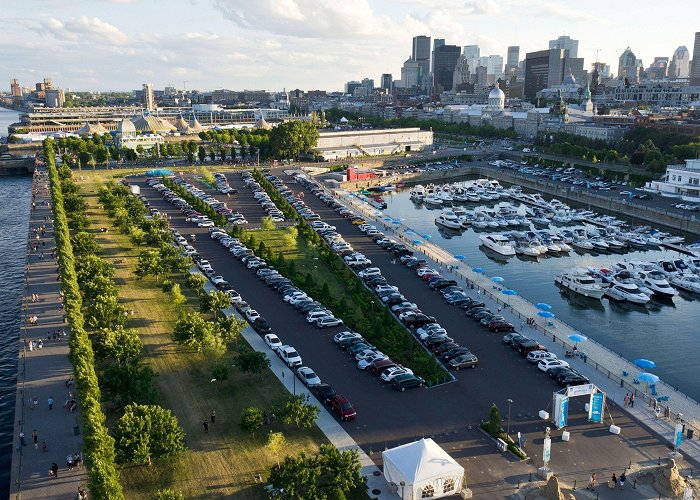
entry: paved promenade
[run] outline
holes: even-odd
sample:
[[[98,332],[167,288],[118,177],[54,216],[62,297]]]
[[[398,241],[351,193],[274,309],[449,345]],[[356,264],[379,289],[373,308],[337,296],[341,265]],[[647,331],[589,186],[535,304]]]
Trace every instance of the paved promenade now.
[[[51,256],[55,246],[49,196],[46,175],[35,174],[33,186],[34,205],[30,215],[30,231],[28,240],[24,297],[21,325],[17,386],[11,479],[11,497],[16,498],[75,498],[79,488],[86,485],[87,473],[82,465],[68,470],[66,456],[81,452],[82,439],[78,431],[80,412],[79,408],[70,411],[63,406],[73,398],[75,386],[66,384],[72,377],[72,366],[69,360],[68,329],[63,320],[56,260]],[[57,477],[50,476],[49,472],[55,462],[58,468]]]
[[[672,442],[676,423],[681,422],[694,430],[694,439],[684,440],[679,450],[688,457],[700,463],[700,404],[662,381],[656,384],[656,395],[652,396],[646,383],[634,383],[635,375],[642,371],[632,363],[591,339],[577,345],[580,356],[574,360],[568,360],[573,367],[585,375],[603,391],[608,398],[623,408],[625,395],[634,393],[636,400],[633,408],[626,407],[628,412],[660,435],[668,442]],[[456,258],[438,246],[426,241],[402,223],[387,225],[383,219],[385,215],[345,191],[334,192],[336,197],[344,201],[386,233],[398,238],[419,255],[431,260],[442,269],[442,274],[465,284],[471,284],[482,298],[491,299],[496,306],[500,306],[506,319],[516,325],[518,331],[540,342],[562,359],[566,351],[572,349],[574,344],[567,336],[578,332],[569,325],[556,319],[546,319],[538,316],[539,309],[521,296],[506,296],[501,293],[503,287],[494,283],[484,273],[475,271],[467,262]],[[661,416],[657,418],[654,405],[661,405]],[[527,318],[534,318],[534,326],[527,326]],[[422,242],[419,246],[412,242],[418,237]]]

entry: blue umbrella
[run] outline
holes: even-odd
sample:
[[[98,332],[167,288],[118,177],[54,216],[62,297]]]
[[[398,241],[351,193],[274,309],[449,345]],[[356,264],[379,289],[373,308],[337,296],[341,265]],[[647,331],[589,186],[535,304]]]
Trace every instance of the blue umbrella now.
[[[578,334],[572,334],[568,336],[568,339],[575,342],[584,342],[588,340],[584,335]]]
[[[646,372],[642,372],[636,377],[638,381],[655,384],[655,383],[659,382],[660,378],[657,376],[651,373]]]
[[[413,242],[411,243],[418,245],[422,244],[423,242],[420,240],[416,239],[411,241]]]
[[[425,239],[431,239],[432,237],[431,235],[427,234],[422,234],[421,237]]]
[[[502,290],[502,293],[509,296],[513,296],[517,295],[517,292],[515,290],[509,289],[504,289],[506,290]]]
[[[400,221],[396,220],[392,221],[392,224],[397,225],[401,224],[400,223]]]
[[[385,219],[383,220],[390,221],[394,219],[392,217],[388,217],[388,216],[384,218]]]
[[[546,303],[537,303],[536,306],[538,309],[546,311],[549,310],[551,310],[552,306]]]
[[[472,269],[473,272],[480,273],[485,273],[485,271],[484,269],[479,267],[476,267]]]
[[[463,255],[454,255],[453,257],[456,259],[460,260],[464,260],[465,258],[465,256]]]
[[[542,317],[545,318],[554,318],[555,316],[554,314],[548,311],[539,311],[537,314]]]
[[[647,359],[642,358],[634,360],[634,364],[639,367],[645,369],[651,369],[656,368],[656,364],[652,361]]]
[[[491,278],[491,281],[495,283],[500,283],[504,281],[504,278],[503,278],[499,276],[496,276]]]

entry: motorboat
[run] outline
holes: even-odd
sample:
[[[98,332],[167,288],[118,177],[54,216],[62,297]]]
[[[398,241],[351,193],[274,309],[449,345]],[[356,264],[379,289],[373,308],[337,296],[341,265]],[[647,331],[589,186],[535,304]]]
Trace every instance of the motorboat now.
[[[559,236],[555,234],[549,234],[549,237],[552,242],[558,246],[561,252],[569,253],[572,250],[570,246]]]
[[[700,294],[700,277],[692,274],[679,274],[670,278],[670,284],[679,289],[687,292]]]
[[[466,201],[475,203],[481,201],[481,199],[480,195],[476,192],[467,190],[464,195],[466,199]]]
[[[505,256],[515,255],[515,250],[513,244],[509,239],[502,235],[493,234],[495,235],[484,235],[480,236],[480,240],[485,247],[498,253]]]
[[[573,247],[579,250],[586,251],[590,251],[594,249],[594,245],[587,239],[582,237],[577,237],[571,243]]]
[[[428,195],[424,198],[424,203],[434,206],[442,206],[444,202],[443,200],[436,195],[432,194]]]
[[[584,273],[564,273],[555,277],[555,283],[572,291],[587,297],[601,299],[605,293],[605,289],[592,277]]]
[[[612,277],[610,285],[606,290],[606,295],[614,300],[623,301],[639,304],[646,304],[651,300],[650,296],[642,292],[629,273],[622,272]]]
[[[553,215],[552,219],[555,223],[562,224],[567,224],[571,222],[571,218],[567,213],[563,212],[557,212]]]
[[[536,248],[525,241],[520,241],[515,243],[515,250],[517,255],[522,255],[530,257],[537,257],[541,254]]]
[[[426,196],[426,190],[424,186],[419,184],[413,187],[410,191],[410,199],[415,202],[422,203]]]
[[[452,195],[448,191],[444,190],[442,191],[441,191],[437,194],[438,198],[447,203],[454,201],[454,199]]]
[[[657,261],[657,269],[667,276],[673,276],[679,273],[678,269],[672,261]]]
[[[593,246],[596,251],[601,252],[606,252],[610,250],[609,246],[603,239],[598,237],[599,238],[590,238],[589,241]]]
[[[457,230],[462,229],[462,224],[459,218],[453,214],[449,214],[443,212],[434,221],[436,225],[444,227],[450,229],[455,229]]]
[[[609,236],[602,239],[608,246],[609,250],[613,251],[622,252],[626,249],[626,245],[614,237],[613,236]]]
[[[472,221],[472,226],[477,229],[486,229],[489,227],[488,223],[484,217],[478,217]]]
[[[651,271],[649,272],[641,272],[637,274],[637,284],[642,285],[650,290],[656,296],[667,298],[676,296],[678,293],[669,283],[662,272],[656,271]]]

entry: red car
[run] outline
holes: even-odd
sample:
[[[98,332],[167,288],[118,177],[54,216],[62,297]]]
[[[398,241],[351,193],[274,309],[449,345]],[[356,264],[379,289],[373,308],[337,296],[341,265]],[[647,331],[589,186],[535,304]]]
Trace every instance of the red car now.
[[[487,325],[490,332],[513,332],[515,329],[514,325],[508,322],[500,320],[492,321]]]
[[[340,416],[341,420],[347,421],[356,418],[356,413],[350,402],[342,395],[337,395],[332,398],[330,403],[332,410]]]

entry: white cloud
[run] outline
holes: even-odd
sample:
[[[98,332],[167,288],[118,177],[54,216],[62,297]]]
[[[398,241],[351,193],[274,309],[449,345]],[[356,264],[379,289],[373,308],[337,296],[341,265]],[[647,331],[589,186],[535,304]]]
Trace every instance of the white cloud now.
[[[478,15],[489,14],[497,14],[501,13],[500,3],[495,0],[466,0],[463,5],[466,14]]]
[[[81,17],[68,20],[64,22],[54,17],[50,17],[41,21],[41,24],[45,31],[60,40],[67,40],[77,42],[108,44],[115,44],[120,45],[125,43],[129,40],[128,36],[115,26],[96,17],[81,16]]]

